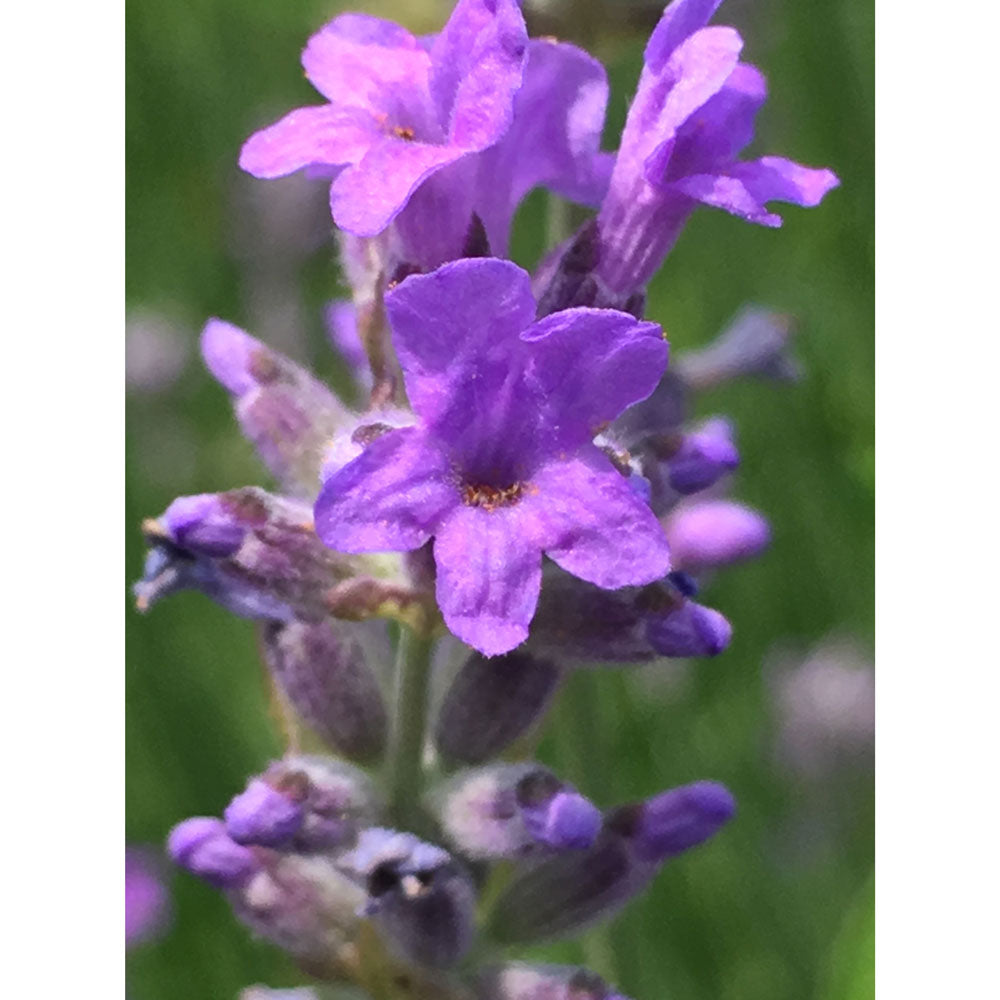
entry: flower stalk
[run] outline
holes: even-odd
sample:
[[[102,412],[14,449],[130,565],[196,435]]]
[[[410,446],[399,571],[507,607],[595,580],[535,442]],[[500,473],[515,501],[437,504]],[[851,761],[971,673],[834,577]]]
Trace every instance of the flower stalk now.
[[[389,810],[395,822],[403,829],[412,829],[417,818],[423,773],[422,767],[429,696],[429,682],[433,639],[421,632],[401,625],[396,654],[391,728],[386,763],[386,784]]]

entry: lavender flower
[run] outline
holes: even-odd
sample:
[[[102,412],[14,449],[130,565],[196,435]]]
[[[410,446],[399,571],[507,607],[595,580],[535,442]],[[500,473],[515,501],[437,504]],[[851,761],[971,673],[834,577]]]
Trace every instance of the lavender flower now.
[[[599,152],[608,91],[604,68],[579,48],[549,39],[527,40],[517,0],[460,0],[440,35],[421,39],[380,18],[344,13],[311,38],[302,57],[307,76],[329,103],[295,110],[245,143],[240,165],[260,178],[304,171],[327,179],[352,304],[333,303],[326,314],[330,335],[370,399],[354,414],[305,369],[228,323],[212,319],[201,336],[204,361],[230,394],[240,426],[278,482],[281,495],[254,488],[180,497],[143,528],[151,550],[135,594],[142,609],[177,589],[199,589],[239,616],[259,620],[264,656],[280,697],[318,737],[343,756],[386,766],[384,803],[366,773],[339,760],[289,749],[232,799],[221,818],[194,817],[173,828],[167,847],[176,864],[222,890],[238,918],[321,980],[352,981],[373,996],[426,996],[441,1000],[626,1000],[587,970],[509,963],[478,970],[467,959],[480,933],[494,946],[563,936],[609,917],[650,883],[665,862],[713,837],[736,810],[728,789],[703,780],[606,812],[539,764],[496,762],[498,754],[519,755],[570,668],[721,654],[733,632],[724,615],[698,602],[697,574],[760,553],[770,529],[758,513],[715,494],[740,461],[727,420],[689,424],[691,393],[739,374],[789,375],[786,321],[761,310],[741,316],[719,340],[666,373],[668,349],[658,324],[644,321],[645,287],[697,203],[715,205],[761,225],[780,225],[767,201],[816,205],[837,178],[776,157],[739,163],[765,92],[761,73],[738,61],[743,42],[732,28],[705,27],[720,0],[675,0],[655,28],[617,157]],[[543,262],[534,277],[504,257],[517,204],[537,185],[601,210]],[[398,626],[391,712],[382,699],[376,626],[345,621],[393,617]],[[442,620],[470,649],[447,687],[436,676],[456,665],[439,639]],[[258,987],[244,996],[285,995]]]
[[[201,344],[204,360],[210,371],[232,396],[237,421],[285,493],[307,499],[315,496],[323,451],[330,438],[347,420],[347,411],[331,392],[307,371],[238,328],[221,320],[212,319],[204,327]]]
[[[329,200],[335,224],[359,236],[373,236],[383,231],[427,180],[440,170],[496,143],[510,126],[514,96],[521,83],[527,38],[516,0],[461,0],[441,34],[427,46],[398,25],[365,15],[345,14],[334,19],[310,40],[301,58],[308,79],[331,103],[298,109],[247,141],[239,165],[257,177],[278,177],[306,167],[321,169],[334,179]],[[466,214],[454,205],[454,216]]]
[[[127,847],[125,853],[125,924],[126,946],[129,947],[156,936],[163,928],[169,914],[169,901],[162,875],[150,852],[136,847]]]
[[[694,571],[712,568],[753,558],[766,548],[770,540],[770,529],[766,520],[756,511],[744,505],[725,500],[706,500],[683,505],[677,508],[666,521],[665,526],[676,565],[679,569]]]
[[[676,0],[666,9],[645,50],[643,72],[624,130],[609,189],[598,217],[600,259],[597,272],[607,289],[616,296],[627,296],[645,286],[673,245],[691,212],[699,203],[721,208],[750,222],[772,227],[781,226],[781,218],[767,210],[766,203],[775,199],[811,207],[840,182],[830,170],[814,170],[780,157],[769,156],[742,162],[735,158],[752,141],[755,116],[767,96],[765,78],[755,67],[738,62],[743,43],[737,32],[729,27],[705,27],[722,0]]]
[[[663,793],[643,803],[620,808],[606,818],[603,832],[593,847],[584,851],[558,853],[524,869],[508,886],[493,912],[492,931],[499,940],[512,943],[561,937],[608,918],[647,886],[665,861],[711,838],[732,817],[735,807],[731,794],[722,786],[712,782],[699,782]]]
[[[364,575],[358,562],[325,548],[313,532],[311,508],[294,500],[274,496],[256,488],[250,487],[221,494],[207,494],[176,499],[158,520],[145,521],[143,528],[150,547],[142,578],[134,587],[139,610],[145,610],[164,597],[179,590],[198,589],[240,617],[287,622],[297,618],[318,622],[337,606],[337,585]]]
[[[393,238],[384,270],[393,274],[396,261],[427,269],[460,256],[479,219],[494,253],[505,254],[511,221],[520,199],[531,189],[542,184],[573,200],[596,206],[607,187],[611,159],[598,153],[608,89],[602,65],[575,46],[542,39],[528,43],[518,5],[512,0],[461,0],[440,36],[418,40],[397,25],[362,15],[342,14],[311,39],[302,56],[307,77],[331,103],[298,109],[250,138],[241,153],[240,166],[259,177],[276,177],[304,168],[333,178],[330,201],[335,224],[359,237],[375,237],[392,224]]]
[[[387,309],[410,398],[421,424],[381,435],[355,460],[325,482],[316,509],[317,532],[329,546],[348,552],[416,549],[434,537],[438,603],[451,632],[488,656],[506,652],[524,640],[539,596],[542,552],[569,572],[609,589],[661,578],[670,568],[665,540],[651,513],[592,441],[600,426],[652,391],[665,366],[667,350],[656,326],[613,311],[569,310],[532,324],[535,311],[528,275],[509,262],[490,259],[457,261],[428,276],[412,276],[387,297]]]
[[[446,837],[455,848],[472,858],[493,858],[516,857],[547,850],[578,850],[591,846],[601,828],[601,814],[595,806],[544,768],[533,764],[491,766],[463,773],[436,791],[437,812]]]

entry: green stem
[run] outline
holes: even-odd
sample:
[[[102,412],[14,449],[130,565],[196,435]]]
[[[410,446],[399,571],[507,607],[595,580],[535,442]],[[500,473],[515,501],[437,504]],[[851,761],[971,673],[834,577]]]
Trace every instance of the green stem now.
[[[388,770],[387,787],[390,811],[403,829],[412,828],[417,814],[421,791],[422,763],[429,696],[429,678],[433,640],[402,625],[397,650],[392,728],[387,759]]]

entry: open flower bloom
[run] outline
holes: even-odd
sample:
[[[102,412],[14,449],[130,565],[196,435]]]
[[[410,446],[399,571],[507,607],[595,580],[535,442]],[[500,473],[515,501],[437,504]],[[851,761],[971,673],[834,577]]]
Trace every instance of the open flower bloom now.
[[[767,156],[742,162],[736,157],[753,140],[755,116],[766,99],[766,82],[759,70],[738,60],[744,42],[732,27],[706,25],[722,0],[676,0],[665,11],[646,48],[642,75],[626,122],[609,189],[598,219],[601,247],[598,273],[610,291],[624,297],[647,284],[673,245],[693,209],[700,203],[720,208],[751,222],[777,228],[782,220],[765,207],[770,200],[784,201],[811,208],[840,182],[831,170],[808,168],[782,157]]]
[[[420,423],[387,431],[325,482],[316,506],[316,532],[327,545],[344,552],[413,550],[434,538],[437,600],[450,631],[488,656],[504,653],[526,640],[539,595],[543,552],[569,573],[607,589],[652,582],[670,569],[666,539],[654,516],[592,439],[601,427],[651,392],[664,372],[668,352],[659,327],[614,310],[569,309],[536,321],[529,275],[511,262],[488,258],[455,261],[428,275],[410,277],[387,296],[386,306],[409,397]]]
[[[257,178],[275,178],[303,169],[331,178],[330,206],[334,222],[343,230],[361,237],[376,236],[396,221],[394,256],[425,269],[461,256],[475,213],[482,219],[494,253],[505,253],[511,220],[522,197],[535,186],[546,185],[568,198],[596,206],[607,187],[610,158],[598,152],[609,88],[602,64],[574,46],[541,39],[529,43],[517,0],[461,0],[440,35],[418,39],[397,24],[361,14],[341,14],[310,39],[302,58],[306,76],[330,103],[297,109],[254,135],[244,145],[239,164]]]

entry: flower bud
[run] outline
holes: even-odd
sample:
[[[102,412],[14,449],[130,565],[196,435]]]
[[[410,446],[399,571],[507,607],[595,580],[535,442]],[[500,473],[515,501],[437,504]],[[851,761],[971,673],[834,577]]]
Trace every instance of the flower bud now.
[[[363,912],[370,917],[390,951],[403,960],[436,967],[451,966],[466,953],[474,937],[475,893],[471,881],[453,858],[443,849],[421,841],[413,835],[380,828],[371,828],[361,832],[356,849],[340,861],[342,868],[364,885],[368,897]]]
[[[683,435],[676,450],[667,458],[667,479],[672,489],[682,495],[692,494],[709,488],[725,475],[739,467],[739,454],[732,440],[732,428],[727,420],[717,418],[707,422],[693,432]]]
[[[252,850],[235,842],[229,835],[223,822],[213,817],[196,817],[183,821],[172,829],[168,841],[168,851],[175,863],[218,888],[228,889],[240,886],[259,870],[259,863]]]
[[[231,324],[212,318],[204,328],[201,344],[203,357],[210,371],[232,396],[237,419],[245,435],[255,447],[261,459],[286,492],[305,499],[312,499],[318,491],[321,456],[327,443],[347,416],[346,410],[327,388],[303,368]]]
[[[368,778],[361,772],[334,759],[317,756],[291,756],[276,762],[261,776],[251,779],[245,791],[232,800],[225,813],[226,830],[236,842],[300,851],[325,850],[351,842],[356,836],[359,827],[373,821],[377,809],[375,793]]]
[[[497,657],[487,658],[477,653],[471,654],[451,684],[439,710],[434,730],[435,745],[444,757],[466,764],[477,764],[496,757],[530,729],[546,712],[558,685],[561,673],[553,661],[518,651]]]
[[[695,389],[704,389],[733,378],[751,375],[787,381],[796,380],[801,374],[800,364],[788,353],[789,342],[794,331],[794,321],[792,317],[758,307],[750,306],[743,309],[730,323],[715,340],[701,350],[684,354],[677,359],[677,371]]]
[[[380,755],[385,747],[387,719],[381,690],[366,661],[365,651],[354,630],[358,627],[328,619],[317,623],[296,621],[285,624],[278,622],[267,624],[264,633],[264,657],[275,681],[303,722],[332,748],[352,759],[369,760]]]
[[[648,885],[664,861],[710,838],[734,814],[734,800],[725,788],[712,782],[699,782],[661,794],[643,803],[622,807],[607,815],[602,832],[594,845],[588,850],[551,855],[524,869],[513,879],[499,899],[491,919],[493,934],[504,943],[521,943],[566,936],[611,916]]]
[[[735,813],[735,801],[730,792],[720,783],[701,781],[667,791],[635,806],[622,807],[607,818],[609,826],[628,836],[635,857],[642,862],[660,863],[704,842],[716,833]]]
[[[518,963],[514,963],[488,969],[478,975],[475,984],[475,1000],[628,1000],[595,974],[580,968],[552,966],[537,966]]]
[[[184,589],[198,589],[237,615],[255,619],[288,621],[296,617],[317,621],[329,614],[330,594],[339,583],[357,575],[364,563],[358,558],[335,553],[322,544],[313,528],[311,507],[297,501],[275,496],[253,486],[224,493],[177,498],[160,519],[144,522],[143,529],[150,548],[142,578],[133,588],[141,611],[169,594]]]
[[[644,587],[607,591],[561,573],[552,573],[546,577],[527,647],[534,655],[559,656],[560,660],[575,665],[648,662],[659,657],[707,657],[717,655],[729,645],[732,629],[722,614],[687,599],[694,583],[684,573],[672,573],[662,581]]]
[[[650,617],[646,625],[646,635],[651,646],[662,656],[702,658],[717,655],[728,647],[732,634],[732,627],[724,616],[712,609],[686,599],[680,606],[662,616]]]
[[[770,540],[770,530],[767,520],[756,511],[746,506],[727,500],[709,500],[680,507],[666,519],[665,528],[675,567],[689,571],[708,569],[753,558],[766,548]]]
[[[127,846],[125,854],[125,926],[126,948],[155,936],[162,929],[169,912],[169,897],[159,869],[158,859],[143,849]]]
[[[575,850],[589,847],[595,841],[601,826],[601,814],[595,806],[544,768],[534,764],[513,764],[487,767],[458,775],[435,793],[434,802],[445,835],[454,846],[468,856],[476,859],[513,858],[542,850]]]

